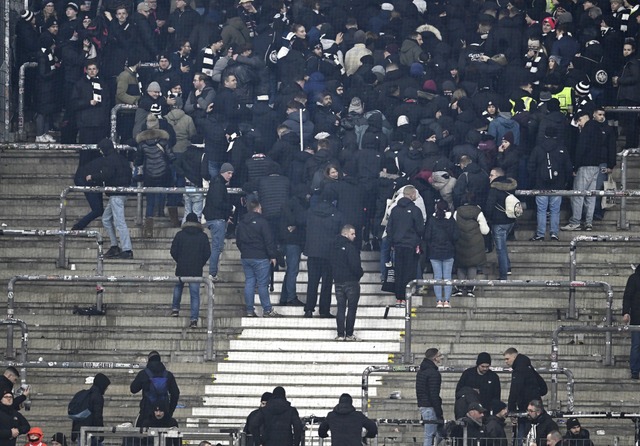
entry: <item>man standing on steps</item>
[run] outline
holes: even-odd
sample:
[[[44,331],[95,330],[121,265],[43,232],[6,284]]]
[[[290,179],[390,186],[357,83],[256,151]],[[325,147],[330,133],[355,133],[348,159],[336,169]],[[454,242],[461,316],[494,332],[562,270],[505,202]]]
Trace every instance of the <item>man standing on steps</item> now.
[[[358,303],[360,296],[360,286],[359,282],[364,273],[361,263],[360,253],[353,243],[356,238],[356,232],[354,226],[348,224],[343,226],[340,234],[336,239],[330,258],[335,286],[337,309],[336,319],[337,325],[337,335],[336,340],[358,341],[359,340],[354,334],[354,328]],[[345,315],[348,306],[348,310],[345,323]]]
[[[212,179],[205,200],[205,207],[203,211],[206,221],[206,225],[209,229],[211,233],[211,253],[209,263],[209,274],[211,279],[214,283],[223,281],[218,274],[219,259],[224,247],[225,236],[227,224],[233,213],[234,209],[227,191],[227,185],[230,181],[234,172],[234,167],[229,163],[225,163],[221,166],[219,174]]]
[[[421,413],[422,420],[431,422],[444,419],[443,415],[442,402],[440,395],[442,377],[438,367],[441,364],[443,356],[437,348],[428,348],[425,353],[425,357],[422,362],[416,377],[416,393],[418,406]],[[436,436],[438,424],[431,423],[429,424],[424,424],[424,441],[423,446],[431,446],[438,443],[438,439]]]
[[[172,417],[178,403],[180,392],[174,376],[165,366],[161,361],[160,354],[156,351],[151,351],[148,356],[148,360],[147,367],[139,372],[130,386],[131,393],[136,394],[142,390],[142,399],[140,403],[140,412],[136,421],[136,427],[141,427],[144,419],[151,417],[154,413],[154,409],[159,402],[165,402],[167,409],[166,416]]]
[[[456,394],[464,387],[470,387],[478,390],[480,402],[484,408],[491,407],[491,403],[495,400],[500,400],[501,390],[500,380],[496,372],[490,370],[492,358],[488,352],[481,352],[477,357],[476,366],[465,370],[459,380],[456,387]]]
[[[360,411],[356,410],[353,405],[353,400],[350,394],[344,393],[339,397],[339,402],[332,411],[328,413],[325,419],[320,425],[318,431],[318,435],[322,438],[328,438],[328,431],[331,431],[331,444],[336,446],[347,445],[357,445],[362,444],[363,428],[366,432],[365,438],[375,438],[378,431],[376,423],[370,419]]]
[[[182,228],[173,239],[170,254],[176,262],[176,268],[175,273],[177,277],[201,277],[203,268],[210,256],[209,240],[198,220],[198,216],[193,212],[188,214]],[[200,301],[200,282],[189,282],[191,315],[190,313],[190,328],[196,328],[199,315]],[[180,280],[174,287],[171,317],[179,317],[180,305],[184,283]]]
[[[273,389],[272,395],[264,408],[254,417],[250,430],[255,436],[258,432],[261,436],[260,441],[261,446],[300,446],[304,428],[297,410],[286,398],[286,393],[283,387],[279,386]]]
[[[631,324],[636,325],[640,324],[640,268],[636,267],[633,273],[629,277],[626,284],[623,297],[623,304],[622,308],[623,322],[627,325]],[[634,330],[631,334],[631,346],[629,359],[631,375],[631,379],[638,380],[640,372],[640,332]]]

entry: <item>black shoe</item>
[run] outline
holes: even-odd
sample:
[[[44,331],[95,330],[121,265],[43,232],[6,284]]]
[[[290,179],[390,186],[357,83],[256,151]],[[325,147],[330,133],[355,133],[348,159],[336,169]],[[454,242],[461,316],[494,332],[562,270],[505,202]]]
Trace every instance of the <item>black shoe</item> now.
[[[123,251],[119,254],[118,258],[121,259],[133,259],[133,252],[130,250],[126,251]]]
[[[551,234],[550,237],[551,240],[554,241],[559,241],[559,238],[557,234]]]
[[[121,249],[117,246],[111,246],[108,251],[104,254],[104,258],[109,258],[107,259],[114,258],[118,258],[121,253]]]
[[[336,316],[330,313],[321,313],[319,317],[322,318],[335,318]]]
[[[530,241],[544,241],[546,237],[542,236],[535,235],[528,240]]]
[[[283,305],[292,306],[303,306],[306,304],[297,298],[296,298],[294,299],[283,304]]]
[[[632,373],[631,375],[631,379],[636,380],[640,379],[640,374],[636,373]]]
[[[197,320],[191,320],[190,323],[189,328],[197,328]]]
[[[304,316],[302,317],[307,318],[312,318],[313,312],[311,311],[304,311]]]

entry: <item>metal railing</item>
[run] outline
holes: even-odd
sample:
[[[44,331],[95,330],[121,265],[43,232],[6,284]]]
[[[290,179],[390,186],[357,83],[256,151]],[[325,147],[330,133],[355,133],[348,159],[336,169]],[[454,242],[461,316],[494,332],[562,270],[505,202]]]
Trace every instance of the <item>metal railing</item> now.
[[[559,402],[557,398],[558,392],[557,374],[560,373],[565,375],[567,379],[566,389],[567,393],[567,411],[572,412],[574,408],[574,388],[575,382],[573,373],[570,369],[564,368],[558,368],[557,364],[551,368],[535,368],[540,373],[551,374],[550,399],[549,409],[558,410]],[[372,373],[381,372],[406,372],[417,373],[420,369],[420,365],[386,365],[382,366],[369,366],[363,371],[361,389],[361,403],[362,411],[366,416],[368,413],[369,391],[369,377]],[[449,367],[441,366],[437,369],[442,373],[462,373],[469,367]],[[496,367],[491,367],[491,370],[497,373],[512,373],[512,368]]]
[[[603,235],[581,236],[577,236],[572,239],[569,244],[570,256],[570,266],[569,281],[576,281],[577,271],[577,247],[579,242],[619,242],[640,241],[640,236],[620,236],[604,234]],[[569,302],[568,319],[575,319],[578,317],[575,296],[575,288],[570,288],[569,293]]]
[[[170,440],[177,439],[181,445],[183,440],[188,441],[189,439],[198,440],[206,440],[212,443],[217,442],[223,442],[228,445],[240,445],[240,429],[236,427],[214,429],[192,428],[136,427],[123,426],[101,427],[94,427],[82,426],[80,432],[80,446],[90,446],[96,443],[91,441],[96,437],[118,439],[117,444],[128,444],[125,439],[132,438],[154,440],[149,443],[157,446],[166,446],[174,443]]]
[[[103,240],[102,234],[98,231],[92,230],[73,230],[71,231],[53,230],[19,229],[0,229],[0,235],[19,236],[36,236],[40,237],[47,236],[62,236],[95,237],[97,248],[97,256],[96,275],[101,276],[104,271]],[[59,257],[56,262],[58,268],[66,268],[66,261],[61,264]]]
[[[636,155],[640,154],[640,149],[636,148],[631,149],[625,149],[617,156],[621,156],[621,190],[626,192],[627,188],[627,157],[632,154]],[[620,209],[619,228],[624,229],[629,229],[629,224],[627,220],[626,211],[627,213],[626,204],[627,197],[624,194],[621,199],[620,205]]]
[[[0,324],[7,325],[7,341],[9,338],[9,332],[11,336],[11,352],[9,349],[7,344],[6,358],[14,358],[13,345],[13,327],[17,324],[20,328],[22,333],[21,340],[20,357],[21,363],[25,363],[27,361],[28,347],[28,326],[24,321],[10,317],[4,320],[0,321]],[[21,374],[22,383],[26,383],[26,373]],[[21,367],[21,372],[26,372],[25,368]]]
[[[134,104],[117,104],[111,109],[110,116],[110,134],[112,142],[116,142],[118,137],[117,132],[117,115],[120,111],[127,110],[137,110],[138,106]]]
[[[416,292],[418,287],[438,285],[447,285],[495,287],[512,287],[529,288],[534,287],[557,288],[575,287],[576,288],[601,288],[606,295],[606,300],[605,317],[603,321],[605,326],[612,326],[612,320],[613,292],[610,285],[606,282],[593,281],[589,282],[581,281],[564,281],[520,280],[430,280],[420,279],[409,282],[406,287],[405,330],[405,349],[403,357],[403,363],[407,364],[413,362],[411,347],[412,339],[412,297]],[[605,333],[605,364],[610,366],[612,354],[611,332]]]
[[[67,199],[70,192],[80,192],[85,193],[94,192],[107,193],[134,194],[138,194],[137,209],[135,224],[142,224],[142,209],[141,194],[170,194],[201,193],[206,194],[208,188],[182,187],[183,188],[171,187],[98,187],[76,186],[68,186],[60,193],[60,231],[66,231],[67,217]],[[63,265],[66,254],[66,238],[64,234],[60,234],[59,248],[58,265]],[[228,193],[233,194],[244,194],[242,188],[227,188]]]
[[[24,276],[14,276],[9,280],[8,287],[7,314],[7,320],[14,320],[15,296],[14,288],[16,283],[20,281],[33,282],[54,282],[77,283],[92,283],[96,282],[105,283],[170,283],[175,284],[178,279],[184,282],[191,282],[204,283],[207,289],[207,334],[204,358],[207,362],[215,359],[215,355],[213,341],[214,319],[214,285],[212,281],[209,277],[181,277],[159,276],[55,276],[22,275]],[[11,324],[7,332],[7,341],[6,348],[7,354],[13,350],[13,328]]]
[[[25,86],[26,68],[35,68],[38,66],[37,62],[26,62],[20,66],[19,70],[18,91],[18,141],[24,141],[25,137],[24,124],[24,96]]]

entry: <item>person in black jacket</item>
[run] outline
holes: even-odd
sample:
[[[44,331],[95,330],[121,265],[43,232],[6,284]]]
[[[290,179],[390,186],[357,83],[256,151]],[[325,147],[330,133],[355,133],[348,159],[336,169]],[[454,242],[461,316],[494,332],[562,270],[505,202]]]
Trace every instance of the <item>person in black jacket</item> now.
[[[507,405],[503,402],[499,400],[494,400],[490,405],[490,413],[485,418],[485,430],[486,438],[485,442],[486,446],[507,446],[508,443],[505,431],[506,418],[507,414]]]
[[[455,244],[458,237],[458,233],[456,222],[448,208],[449,206],[447,202],[439,199],[436,203],[436,208],[432,218],[428,220],[425,232],[425,239],[429,247],[429,259],[433,269],[434,275],[434,279],[439,279],[450,280],[452,276],[452,271],[455,253]],[[450,308],[450,300],[453,287],[449,285],[445,286],[438,285],[434,287],[437,301],[436,308]]]
[[[265,392],[261,397],[260,404],[259,408],[251,412],[247,417],[245,424],[244,431],[247,435],[246,442],[246,446],[259,446],[260,432],[254,435],[250,430],[266,406],[268,402],[272,397],[272,392]]]
[[[272,396],[265,407],[254,419],[249,431],[255,436],[260,435],[260,444],[264,446],[300,446],[302,441],[303,427],[299,414],[296,408],[292,406],[290,402],[286,400],[286,393],[283,387],[279,386],[273,389]]]
[[[437,348],[428,348],[425,353],[425,357],[422,362],[416,377],[416,390],[417,402],[421,415],[423,421],[440,421],[444,419],[442,405],[442,401],[440,394],[442,378],[438,366],[441,364],[443,356]],[[431,446],[439,442],[437,438],[434,441],[437,431],[437,423],[424,423],[424,441],[423,446]]]
[[[257,286],[260,303],[263,309],[263,317],[276,317],[281,316],[271,306],[269,294],[270,265],[276,266],[277,248],[268,221],[262,215],[262,207],[258,201],[253,200],[247,203],[248,213],[244,215],[238,225],[236,235],[236,243],[240,251],[242,265],[245,276],[245,284],[244,293],[247,317],[257,317],[254,308],[255,290]]]
[[[496,167],[491,170],[490,177],[490,188],[486,203],[486,216],[490,226],[496,249],[499,271],[499,280],[507,280],[511,270],[511,266],[507,248],[507,237],[513,228],[516,220],[507,216],[505,211],[506,207],[506,198],[509,194],[514,192],[517,187],[517,180],[507,177],[501,168]]]
[[[176,419],[168,415],[167,410],[167,405],[166,401],[160,401],[154,405],[152,415],[146,418],[142,422],[142,427],[176,428],[179,427],[178,423]],[[166,438],[166,446],[180,446],[180,438]],[[148,437],[140,441],[140,446],[153,446],[153,440]]]
[[[186,221],[182,226],[182,230],[177,233],[173,240],[170,252],[172,257],[177,262],[175,274],[179,277],[198,277],[202,276],[202,270],[210,256],[210,249],[209,240],[207,236],[204,232],[196,214],[192,212],[186,216]],[[189,282],[189,288],[191,301],[190,328],[196,328],[199,314],[200,302],[200,282]],[[174,288],[171,317],[178,317],[184,284],[180,279]]]
[[[219,282],[223,280],[218,276],[218,262],[223,249],[227,223],[234,211],[234,207],[231,203],[227,189],[227,185],[233,176],[234,172],[234,167],[229,163],[224,163],[221,167],[218,175],[212,178],[205,200],[205,207],[203,213],[205,217],[207,226],[211,233],[211,254],[209,262],[209,274],[213,282]]]
[[[623,322],[628,325],[630,323],[634,325],[640,324],[640,268],[636,268],[632,274],[628,277],[624,291],[622,308]],[[640,372],[640,332],[631,332],[631,346],[629,359],[631,374],[631,379],[638,380]]]
[[[359,282],[364,273],[361,263],[360,252],[353,243],[356,238],[356,232],[354,226],[347,224],[342,227],[340,234],[335,240],[330,259],[334,281],[337,306],[336,320],[337,324],[337,335],[336,340],[358,341],[359,339],[353,334],[358,303],[360,296],[360,287]],[[348,306],[348,312],[345,323],[345,314]]]
[[[127,159],[115,151],[113,143],[110,139],[104,138],[97,145],[102,157],[92,164],[92,168],[85,177],[86,182],[90,185],[102,186],[125,187],[130,186],[132,173]],[[120,193],[114,194],[109,192],[109,201],[102,216],[102,223],[110,239],[110,248],[103,257],[108,258],[133,259],[131,239],[125,218],[125,205],[128,195]],[[116,234],[116,228],[120,235],[121,249],[118,245],[118,240]]]
[[[484,423],[484,415],[486,410],[479,402],[470,404],[466,413],[459,421],[463,423],[467,431],[467,443],[465,444],[463,440],[464,432],[463,433],[464,427],[461,425],[456,425],[452,432],[451,436],[455,440],[454,444],[458,446],[471,446],[479,444],[484,444],[483,440],[487,437],[486,430]]]
[[[336,317],[330,312],[331,300],[331,291],[333,276],[330,262],[331,254],[331,245],[328,241],[333,240],[338,234],[343,224],[343,216],[332,203],[337,198],[333,188],[325,188],[320,195],[320,202],[308,210],[306,240],[304,252],[307,256],[308,276],[306,299],[304,310],[304,318],[311,318],[318,300],[318,287],[321,279],[322,285],[319,302],[319,309],[320,317],[329,318]]]
[[[336,405],[332,411],[328,413],[325,419],[320,425],[318,431],[318,435],[322,438],[328,438],[328,431],[331,431],[331,444],[335,446],[343,446],[358,445],[362,444],[362,440],[363,434],[362,429],[366,430],[365,438],[375,438],[377,434],[378,430],[376,423],[361,412],[356,410],[353,405],[351,394],[345,393],[340,396],[338,405]]]
[[[161,361],[160,354],[156,351],[151,351],[148,356],[147,367],[138,373],[130,386],[131,393],[135,394],[142,391],[142,398],[140,404],[140,412],[136,421],[136,427],[141,427],[143,420],[147,419],[153,415],[155,404],[161,401],[167,402],[167,408],[166,413],[168,417],[172,417],[178,403],[180,391],[173,374],[167,370],[165,366]],[[161,387],[166,391],[161,394],[157,391]]]
[[[71,440],[75,442],[78,438],[80,433],[80,428],[83,426],[104,426],[103,416],[104,400],[104,395],[111,382],[107,376],[101,373],[97,373],[93,379],[93,383],[89,391],[90,392],[87,409],[91,412],[88,418],[81,420],[74,420],[72,424],[72,433]],[[99,443],[95,442],[96,446]]]
[[[527,417],[524,431],[526,440],[524,444],[529,445],[537,444],[539,446],[547,446],[547,435],[553,431],[558,431],[558,425],[545,410],[541,400],[536,399],[529,402],[527,409]]]
[[[203,186],[203,170],[207,170],[203,162],[203,151],[201,146],[192,144],[188,146],[186,151],[178,156],[174,166],[177,174],[185,179],[185,187],[200,188]],[[204,206],[204,193],[183,193],[184,209],[184,214],[182,223],[184,223],[188,214],[193,212],[197,216],[199,222],[202,215]]]
[[[25,434],[30,430],[30,426],[26,418],[19,413],[13,406],[13,395],[11,391],[5,389],[2,393],[2,397],[0,401],[0,446],[15,446],[18,436]]]
[[[590,438],[590,434],[588,430],[581,427],[580,421],[576,418],[571,418],[567,420],[566,426],[567,428],[566,434],[563,436],[562,446],[593,446],[594,444]]]
[[[501,386],[498,374],[490,369],[492,359],[489,353],[482,352],[477,355],[476,366],[466,369],[461,376],[456,387],[456,393],[464,387],[470,387],[479,391],[479,402],[486,408],[490,408],[492,401],[500,399],[501,391]]]
[[[306,238],[306,231],[307,213],[309,205],[305,190],[300,188],[294,191],[293,195],[285,204],[282,209],[282,216],[280,222],[280,235],[281,247],[286,259],[286,271],[282,284],[282,288],[280,298],[280,305],[298,306],[305,306],[304,302],[300,301],[297,294],[296,286],[302,250],[303,250]]]
[[[6,391],[13,392],[13,389],[17,382],[20,377],[19,371],[13,366],[8,366],[5,370],[2,376],[0,376],[0,392],[4,392]],[[31,388],[28,385],[22,392],[22,394],[14,397],[13,402],[13,406],[16,410],[20,410],[20,406],[24,401],[28,399]]]

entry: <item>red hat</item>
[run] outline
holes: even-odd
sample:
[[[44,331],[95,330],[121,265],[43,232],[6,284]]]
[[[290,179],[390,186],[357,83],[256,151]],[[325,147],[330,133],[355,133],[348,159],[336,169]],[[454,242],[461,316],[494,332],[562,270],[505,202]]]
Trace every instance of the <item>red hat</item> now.
[[[555,29],[556,21],[551,17],[547,17],[542,21],[544,25],[544,23],[548,23],[551,27],[552,31],[553,30]]]

